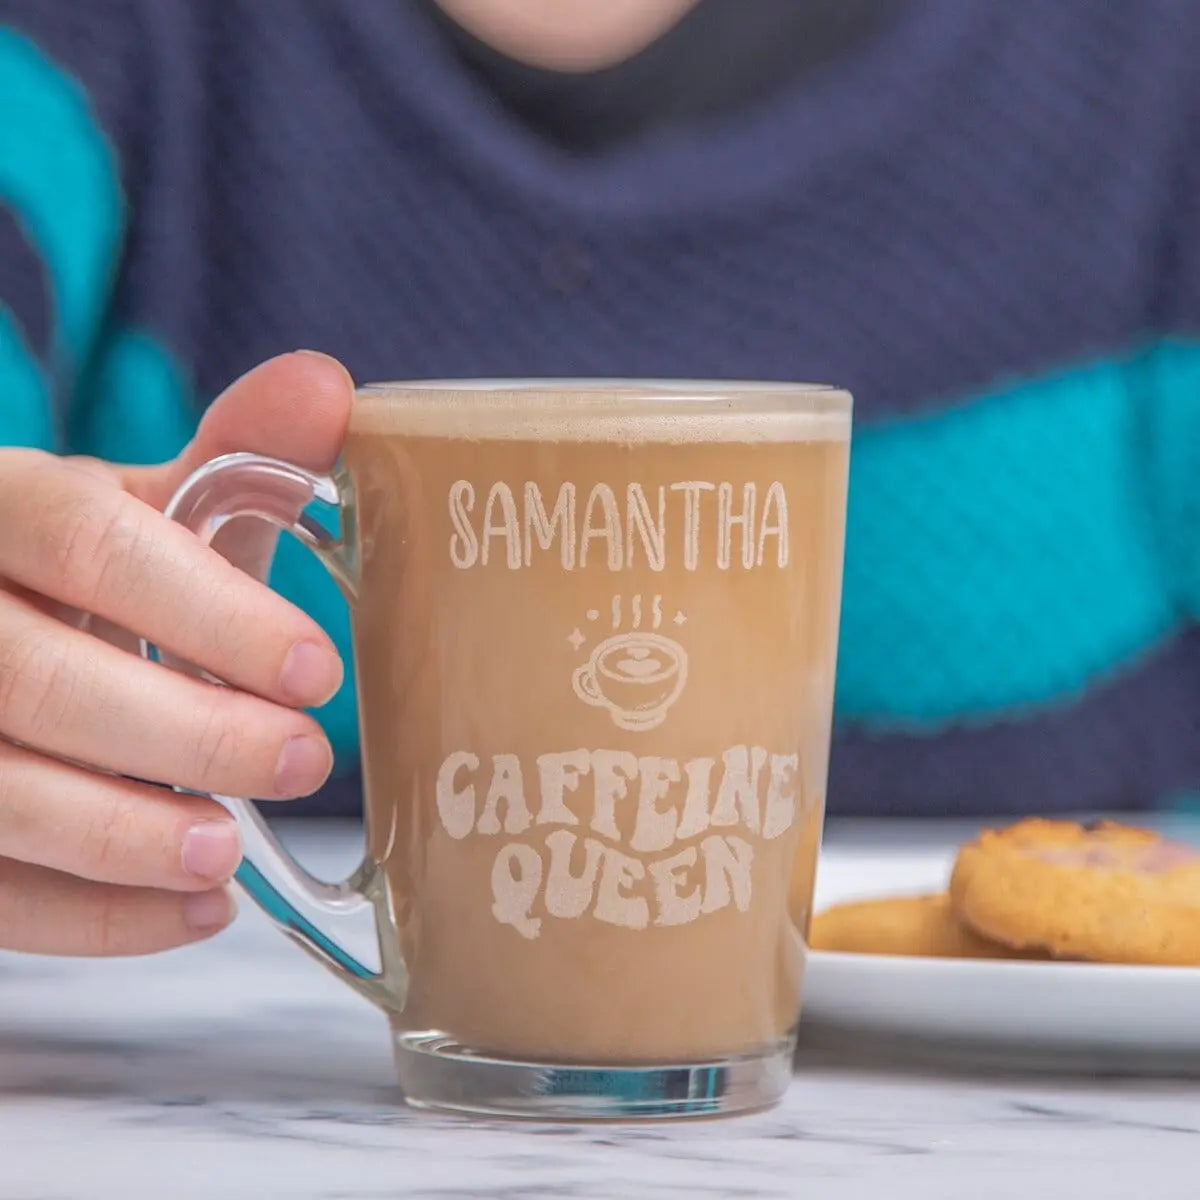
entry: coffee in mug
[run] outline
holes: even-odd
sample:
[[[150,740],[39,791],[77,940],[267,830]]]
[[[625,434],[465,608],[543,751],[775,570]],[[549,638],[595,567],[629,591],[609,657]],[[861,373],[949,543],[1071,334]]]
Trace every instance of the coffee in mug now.
[[[284,464],[241,456],[211,466],[185,487],[174,511],[205,536],[234,510],[265,511],[260,492],[296,490],[341,507],[340,539],[310,518],[294,522],[346,587],[352,609],[365,785],[367,858],[341,908],[362,896],[377,915],[382,968],[370,972],[337,943],[338,898],[308,887],[244,803],[233,805],[249,832],[242,880],[284,927],[387,1012],[404,1094],[415,1104],[524,1115],[616,1117],[728,1112],[773,1102],[787,1084],[799,1010],[830,739],[849,455],[850,397],[833,389],[793,385],[570,382],[393,383],[360,390],[337,474],[325,480]]]

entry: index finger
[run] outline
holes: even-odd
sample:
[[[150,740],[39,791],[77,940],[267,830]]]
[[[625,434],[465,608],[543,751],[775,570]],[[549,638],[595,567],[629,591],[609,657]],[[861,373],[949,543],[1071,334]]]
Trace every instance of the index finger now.
[[[311,618],[232,564],[180,526],[91,472],[46,455],[31,454],[0,476],[0,574],[25,587],[118,624],[230,684],[278,702],[298,706],[322,704],[338,689],[343,666],[329,638]]]

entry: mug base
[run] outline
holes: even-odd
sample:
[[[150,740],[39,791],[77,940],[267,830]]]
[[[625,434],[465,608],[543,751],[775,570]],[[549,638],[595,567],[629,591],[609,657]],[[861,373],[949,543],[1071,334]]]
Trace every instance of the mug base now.
[[[397,1074],[407,1103],[415,1107],[466,1113],[552,1121],[665,1119],[726,1116],[771,1107],[782,1097],[791,1079],[794,1038],[786,1038],[758,1052],[693,1063],[617,1066],[522,1061],[481,1054],[436,1031],[392,1031]]]

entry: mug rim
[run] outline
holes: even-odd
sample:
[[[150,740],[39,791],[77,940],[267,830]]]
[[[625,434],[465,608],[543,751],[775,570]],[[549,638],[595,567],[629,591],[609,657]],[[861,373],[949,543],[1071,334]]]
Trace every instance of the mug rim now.
[[[495,410],[508,408],[554,406],[574,411],[618,407],[660,407],[672,410],[691,408],[711,413],[775,412],[850,415],[854,406],[851,392],[831,384],[768,380],[717,380],[658,378],[549,377],[509,378],[474,377],[461,379],[439,378],[367,382],[356,389],[356,401],[385,400],[441,404],[456,400],[468,407]]]

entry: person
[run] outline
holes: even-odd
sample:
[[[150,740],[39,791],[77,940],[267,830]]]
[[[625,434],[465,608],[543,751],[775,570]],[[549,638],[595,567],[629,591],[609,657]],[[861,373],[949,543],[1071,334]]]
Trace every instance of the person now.
[[[1189,0],[1040,3],[1028,0],[336,0],[0,0],[0,658],[0,947],[59,953],[141,953],[197,939],[227,924],[238,833],[214,802],[159,786],[279,798],[319,793],[304,811],[357,812],[353,697],[338,690],[347,641],[332,587],[285,539],[272,577],[285,600],[172,526],[158,511],[190,469],[225,450],[262,450],[319,470],[335,461],[357,378],[581,375],[812,379],[848,386],[857,402],[831,811],[915,815],[1152,808],[1200,785],[1200,28]],[[131,658],[120,631],[145,637],[230,683],[225,689]]]

